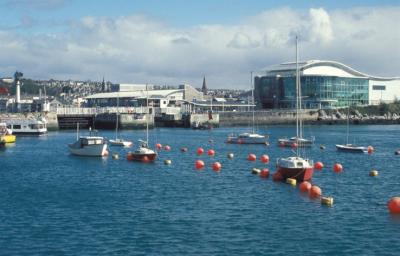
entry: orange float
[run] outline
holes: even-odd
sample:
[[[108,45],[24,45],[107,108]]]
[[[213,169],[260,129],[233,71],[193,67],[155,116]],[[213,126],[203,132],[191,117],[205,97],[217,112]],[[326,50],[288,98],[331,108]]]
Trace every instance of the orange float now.
[[[317,198],[321,196],[322,194],[322,193],[321,189],[317,186],[313,185],[313,187],[312,185],[309,191],[309,197],[312,198]]]
[[[198,148],[196,152],[197,152],[197,155],[202,155],[204,153],[204,149],[200,147],[201,148]]]
[[[195,164],[195,168],[198,170],[203,169],[205,165],[203,161],[201,160],[196,160]]]
[[[157,142],[156,147],[158,150],[162,149],[162,144],[158,143]]]
[[[337,163],[335,163],[333,167],[334,172],[338,173],[342,172],[343,168],[341,164]]]
[[[209,149],[207,152],[208,156],[214,156],[215,155],[215,151],[213,149]]]
[[[314,168],[317,170],[322,170],[324,166],[323,163],[318,161],[318,163],[317,161],[314,165]]]
[[[266,163],[265,164],[269,162],[269,156],[267,155],[262,155],[260,159],[262,163]]]
[[[259,175],[261,178],[268,178],[269,176],[269,169],[265,168],[263,169],[262,170]]]
[[[212,166],[212,169],[217,172],[219,172],[221,170],[222,166],[219,162],[214,162]]]
[[[299,188],[301,192],[305,193],[309,192],[312,186],[312,184],[311,183],[307,181],[303,181],[300,185]]]
[[[294,143],[291,144],[291,147],[294,149],[298,147],[298,144],[294,142]]]
[[[250,161],[256,161],[256,155],[254,154],[249,154],[247,159]]]
[[[394,197],[392,198],[388,201],[387,206],[390,212],[390,213],[395,214],[400,214],[400,197]]]
[[[368,149],[368,154],[372,154],[374,152],[374,148],[372,146],[368,146],[367,151]]]

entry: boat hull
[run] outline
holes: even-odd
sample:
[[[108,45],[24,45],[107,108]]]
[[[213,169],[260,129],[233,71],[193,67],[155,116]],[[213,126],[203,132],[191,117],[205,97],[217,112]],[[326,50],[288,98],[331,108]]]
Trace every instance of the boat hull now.
[[[279,139],[278,141],[278,145],[282,147],[294,147],[294,143],[296,143],[297,147],[312,147],[313,143],[314,142],[310,140],[300,141],[293,140],[287,139]]]
[[[132,142],[128,141],[118,140],[109,140],[109,144],[112,146],[119,146],[126,147],[130,147],[132,146]]]
[[[99,144],[97,145],[92,145],[79,148],[72,145],[69,145],[69,147],[71,154],[79,156],[92,156],[96,157],[101,156],[107,156],[108,154],[107,148],[107,144]]]
[[[227,143],[232,144],[261,144],[268,145],[268,141],[266,139],[262,139],[246,138],[247,139],[241,138],[228,138]]]
[[[16,136],[14,135],[3,135],[1,136],[0,137],[0,141],[4,141],[6,143],[14,143],[16,140]]]
[[[364,147],[351,146],[345,145],[336,145],[337,150],[342,152],[357,153],[368,153],[368,149]]]
[[[279,167],[278,165],[277,172],[279,172],[282,176],[283,180],[285,180],[288,178],[292,178],[297,180],[298,182],[307,181],[311,180],[313,175],[313,169],[312,167],[304,168],[295,168]]]
[[[156,160],[157,154],[155,153],[147,154],[129,153],[128,152],[127,159],[127,160],[131,161],[142,162],[154,162]]]

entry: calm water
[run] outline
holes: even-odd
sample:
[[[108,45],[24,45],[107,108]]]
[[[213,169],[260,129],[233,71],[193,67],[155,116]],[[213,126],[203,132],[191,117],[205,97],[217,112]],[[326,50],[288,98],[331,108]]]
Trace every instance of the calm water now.
[[[253,255],[400,255],[400,220],[387,213],[386,202],[393,196],[400,195],[400,157],[393,154],[399,148],[400,126],[351,126],[351,140],[366,145],[373,145],[377,152],[371,155],[338,153],[334,147],[334,143],[344,143],[346,126],[313,126],[306,129],[305,133],[316,137],[316,146],[305,153],[316,161],[323,161],[325,169],[314,174],[313,182],[322,188],[323,194],[334,197],[335,203],[332,208],[321,206],[320,201],[311,200],[289,185],[261,179],[249,173],[252,167],[264,167],[259,161],[253,163],[246,161],[247,153],[268,154],[273,162],[278,157],[291,155],[291,149],[282,149],[275,145],[277,138],[283,135],[293,135],[294,127],[269,127],[271,146],[251,145],[231,145],[223,143],[231,131],[244,131],[248,128],[221,128],[210,131],[200,131],[181,129],[156,129],[150,134],[151,143],[170,144],[171,152],[162,151],[157,162],[153,164],[132,163],[125,160],[126,149],[112,148],[111,153],[120,153],[120,161],[109,158],[89,158],[70,156],[66,145],[75,140],[75,132],[54,132],[39,138],[19,137],[15,145],[0,152],[0,254],[5,255]],[[195,156],[195,149],[200,146],[217,151],[215,157]],[[144,131],[123,131],[121,135],[135,141],[143,135]],[[202,171],[195,171],[194,166],[195,159],[203,159],[207,167]],[[220,161],[223,167],[220,173],[213,172],[210,165],[215,161]],[[340,162],[344,167],[343,173],[337,174],[332,171],[334,162]],[[367,176],[372,169],[379,170],[379,176],[374,178]],[[226,159],[227,152],[233,152],[236,157],[232,160]],[[113,138],[113,132],[102,131],[101,135]],[[172,165],[166,166],[162,163],[166,159],[172,159]],[[266,167],[275,172],[274,163],[269,163]],[[180,147],[186,147],[190,150],[185,153],[180,152]],[[324,144],[327,150],[321,151],[318,144]]]

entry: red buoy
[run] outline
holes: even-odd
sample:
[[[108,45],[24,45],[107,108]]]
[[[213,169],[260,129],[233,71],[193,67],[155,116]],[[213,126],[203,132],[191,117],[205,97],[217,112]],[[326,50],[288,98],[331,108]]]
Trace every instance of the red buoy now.
[[[167,151],[170,151],[171,149],[172,148],[168,145],[167,145],[163,148]]]
[[[262,169],[262,170],[259,175],[261,178],[268,178],[269,176],[269,170],[266,168]]]
[[[148,161],[149,163],[149,159],[148,156],[143,156],[142,161],[143,162],[147,163]]]
[[[303,181],[300,185],[299,188],[301,192],[305,193],[309,192],[312,186],[312,184],[311,183],[307,181]]]
[[[372,154],[374,152],[374,148],[372,146],[368,146],[367,151],[368,149],[368,154]]]
[[[322,194],[322,193],[321,189],[317,186],[313,185],[309,191],[309,197],[312,198],[317,198],[321,196]]]
[[[294,143],[291,144],[291,147],[294,149],[298,147],[298,144],[294,142]]]
[[[341,172],[342,172],[343,168],[341,164],[337,163],[336,162],[333,168],[334,172],[338,173]]]
[[[219,172],[221,170],[222,166],[219,162],[214,162],[212,166],[212,169],[217,172]]]
[[[196,160],[195,164],[195,168],[198,170],[202,169],[202,167],[203,169],[205,165],[203,161],[201,160]]]
[[[394,197],[392,198],[388,201],[387,206],[390,212],[390,213],[395,214],[400,214],[400,197]]]
[[[213,149],[209,149],[207,152],[208,156],[214,156],[215,155],[215,151]]]
[[[131,153],[128,153],[126,158],[128,161],[132,161],[133,159],[133,157]]]
[[[273,181],[282,181],[283,179],[283,178],[282,174],[278,171],[274,173],[272,177],[273,179]]]
[[[201,148],[198,148],[196,152],[197,152],[197,155],[202,155],[204,153],[204,149],[200,147]]]
[[[322,170],[324,166],[323,163],[318,161],[318,163],[317,161],[314,165],[314,168],[317,170]]]
[[[262,155],[260,159],[262,163],[268,163],[269,161],[269,156],[267,155]]]
[[[158,143],[157,142],[156,147],[158,150],[162,149],[162,144]]]
[[[254,154],[249,154],[247,159],[250,161],[256,161],[256,155]]]
[[[285,143],[284,142],[280,142],[279,145],[279,146],[283,148],[284,146],[285,148]]]

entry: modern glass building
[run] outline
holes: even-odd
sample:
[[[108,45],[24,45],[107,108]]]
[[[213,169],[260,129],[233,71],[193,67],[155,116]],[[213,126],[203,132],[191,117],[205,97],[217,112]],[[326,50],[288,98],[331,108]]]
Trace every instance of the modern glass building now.
[[[341,107],[349,105],[363,105],[378,104],[381,102],[391,102],[400,97],[400,78],[386,78],[370,76],[357,71],[339,62],[313,60],[298,63],[299,69],[303,108],[330,108]],[[296,63],[284,63],[270,68],[266,71],[266,75],[259,75],[255,77],[255,96],[257,100],[263,108],[294,108],[296,101]]]

